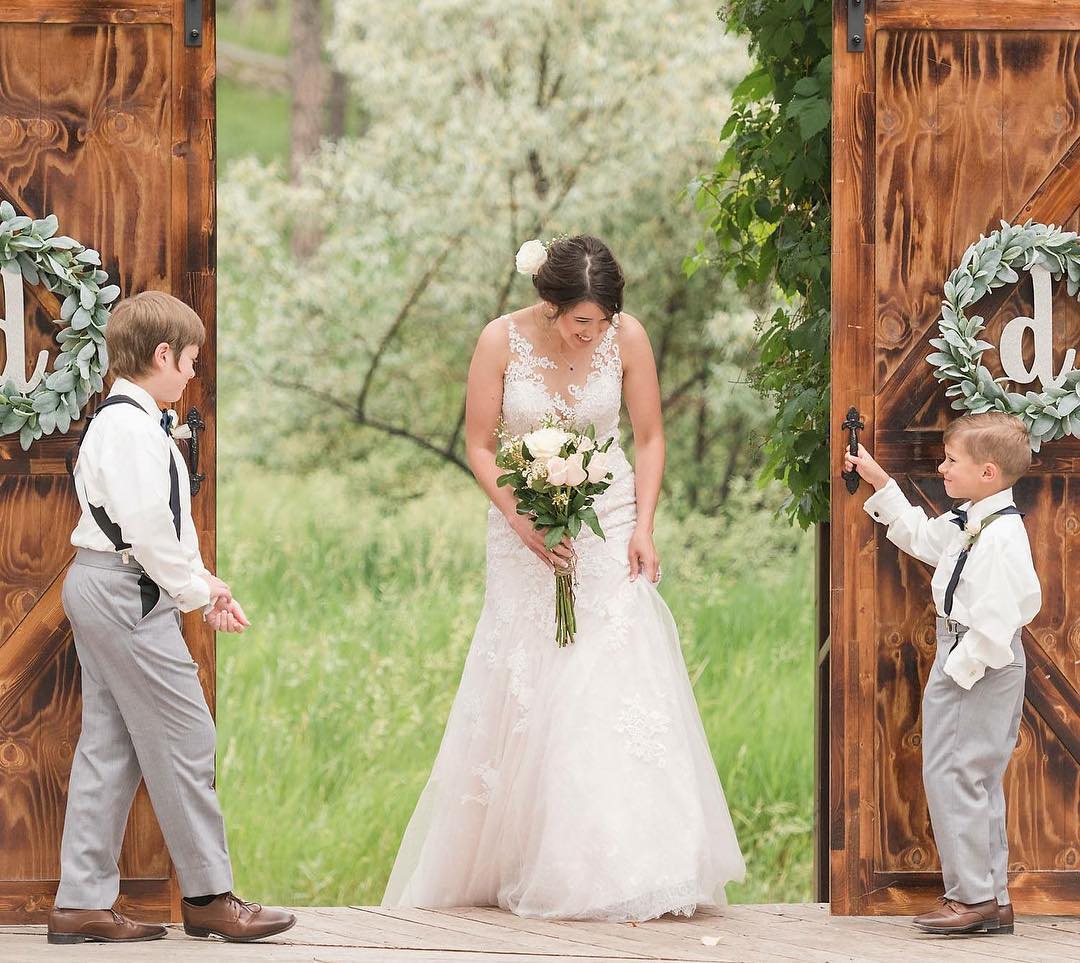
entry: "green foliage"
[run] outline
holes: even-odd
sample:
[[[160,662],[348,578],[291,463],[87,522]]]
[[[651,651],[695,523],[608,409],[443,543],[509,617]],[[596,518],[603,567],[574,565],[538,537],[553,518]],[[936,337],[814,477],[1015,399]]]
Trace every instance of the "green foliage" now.
[[[780,304],[758,324],[760,358],[750,373],[751,383],[776,409],[766,446],[764,477],[781,479],[791,492],[784,510],[804,527],[827,518],[829,501],[828,425],[829,421],[830,233],[831,5],[820,0],[731,0],[721,14],[730,31],[748,34],[755,67],[733,91],[733,108],[720,136],[728,144],[714,169],[691,184],[689,194],[707,219],[708,237],[683,264],[688,276],[707,265],[731,273],[741,290],[780,289]]]
[[[9,201],[0,202],[0,268],[18,269],[20,278],[33,285],[40,284],[63,299],[56,338],[62,349],[53,362],[54,370],[27,391],[21,386],[33,383],[34,379],[8,383],[0,385],[0,435],[18,433],[23,451],[45,434],[66,433],[91,395],[101,391],[109,360],[104,334],[110,306],[120,295],[120,287],[108,283],[108,273],[101,269],[101,255],[72,238],[59,234],[59,221],[54,213],[38,220],[19,214]]]
[[[220,568],[253,622],[247,634],[218,636],[219,786],[238,878],[237,891],[283,905],[370,905],[379,901],[402,835],[434,759],[484,597],[485,497],[478,487],[453,469],[445,469],[426,494],[397,504],[370,497],[372,465],[299,477],[223,462],[220,484]],[[747,882],[727,889],[732,902],[804,901],[810,898],[812,782],[812,539],[768,517],[781,498],[778,485],[764,491],[740,482],[731,495],[731,517],[661,514],[655,535],[666,573],[661,588],[678,622],[686,664],[748,866]]]

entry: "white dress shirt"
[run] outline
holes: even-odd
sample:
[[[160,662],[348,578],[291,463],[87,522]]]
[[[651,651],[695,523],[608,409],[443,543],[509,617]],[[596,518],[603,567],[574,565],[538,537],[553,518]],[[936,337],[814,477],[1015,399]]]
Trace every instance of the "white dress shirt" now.
[[[1019,515],[998,516],[980,532],[972,547],[954,595],[950,618],[969,629],[947,659],[943,670],[962,687],[969,690],[984,674],[987,667],[1000,668],[1014,661],[1011,643],[1016,631],[1034,618],[1041,607],[1041,587],[1034,569],[1027,532]],[[959,556],[969,539],[953,519],[951,512],[929,519],[921,508],[911,505],[894,479],[867,499],[863,507],[872,517],[888,526],[887,538],[905,552],[935,566],[931,589],[939,617],[945,618],[944,598]],[[1014,503],[1011,487],[976,502],[960,506],[968,515],[968,525],[977,524],[992,514]]]
[[[87,503],[101,507],[120,528],[123,540],[131,545],[130,552],[154,582],[176,601],[181,611],[189,611],[209,605],[210,591],[205,576],[210,574],[203,563],[191,513],[191,498],[187,467],[178,446],[160,427],[161,412],[154,398],[141,387],[123,378],[117,379],[109,395],[125,395],[136,401],[145,413],[128,404],[113,405],[95,417],[81,447],[75,470],[75,482],[82,513],[70,539],[74,546],[104,552],[117,550],[92,516]],[[170,505],[169,460],[170,456],[176,464],[179,480],[181,531],[178,541]]]

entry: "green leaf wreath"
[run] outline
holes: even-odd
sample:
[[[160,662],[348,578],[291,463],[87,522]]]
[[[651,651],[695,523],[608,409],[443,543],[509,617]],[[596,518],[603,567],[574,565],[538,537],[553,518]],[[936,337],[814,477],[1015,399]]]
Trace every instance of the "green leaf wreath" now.
[[[1001,228],[971,245],[944,285],[944,299],[938,324],[941,336],[930,341],[937,350],[926,359],[935,367],[934,378],[950,384],[945,393],[953,399],[952,408],[974,413],[998,409],[1021,417],[1029,429],[1033,451],[1038,451],[1043,443],[1069,435],[1080,436],[1080,369],[1069,372],[1062,385],[1039,392],[1012,392],[1003,386],[1009,378],[994,378],[980,362],[983,352],[995,346],[978,338],[986,326],[983,316],[964,314],[989,291],[1019,280],[1018,268],[1025,271],[1038,264],[1045,268],[1056,282],[1065,277],[1069,296],[1080,298],[1080,241],[1076,232],[1066,232],[1055,226],[1029,222],[1015,226],[1001,220]]]
[[[57,340],[61,349],[53,364],[54,369],[32,390],[26,393],[12,383],[0,385],[0,436],[18,432],[22,449],[27,450],[33,441],[55,431],[67,432],[91,395],[103,390],[103,378],[108,366],[105,332],[110,306],[121,293],[117,285],[106,285],[109,276],[101,268],[101,256],[72,238],[58,234],[58,219],[52,214],[37,220],[18,214],[8,201],[0,202],[0,269],[17,264],[24,279],[31,284],[41,284],[62,299]]]

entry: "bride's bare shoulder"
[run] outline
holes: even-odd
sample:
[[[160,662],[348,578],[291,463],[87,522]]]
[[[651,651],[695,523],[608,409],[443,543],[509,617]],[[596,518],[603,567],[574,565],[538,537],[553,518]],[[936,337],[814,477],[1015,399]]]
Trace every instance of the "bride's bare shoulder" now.
[[[503,315],[487,323],[479,336],[476,347],[476,355],[489,362],[500,362],[505,363],[509,355],[509,333],[510,319],[509,315]]]
[[[642,322],[632,315],[624,311],[620,313],[617,336],[620,351],[639,351],[649,343],[648,335]]]

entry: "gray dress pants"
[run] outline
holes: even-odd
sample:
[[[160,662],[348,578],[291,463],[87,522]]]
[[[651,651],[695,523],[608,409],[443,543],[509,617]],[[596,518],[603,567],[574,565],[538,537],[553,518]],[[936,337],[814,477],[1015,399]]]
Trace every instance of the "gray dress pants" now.
[[[65,579],[62,596],[81,666],[83,709],[81,733],[72,764],[61,852],[61,878],[55,905],[62,908],[99,909],[112,907],[119,893],[118,859],[130,808],[140,778],[144,780],[179,879],[182,895],[191,897],[231,891],[232,875],[222,816],[213,785],[215,769],[215,729],[191,655],[181,634],[180,615],[172,598],[148,581],[133,558],[126,565],[118,554],[80,549]]]
[[[1007,889],[1008,854],[1003,777],[1016,744],[1024,701],[1026,661],[1019,630],[1013,640],[1013,662],[999,669],[990,669],[969,691],[956,684],[943,670],[946,658],[966,628],[950,631],[944,619],[937,619],[937,654],[923,695],[922,714],[923,781],[942,869],[946,897],[969,905],[995,899],[1002,904],[1010,902]]]

